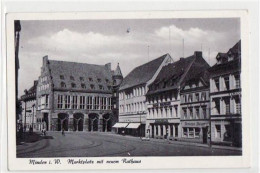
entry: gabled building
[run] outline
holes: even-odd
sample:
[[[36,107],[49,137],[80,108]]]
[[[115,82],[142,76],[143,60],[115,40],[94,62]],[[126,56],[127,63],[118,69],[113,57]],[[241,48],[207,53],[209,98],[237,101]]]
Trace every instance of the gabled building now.
[[[185,88],[186,82],[192,81],[193,77],[197,75],[203,71],[208,65],[205,61],[202,56],[202,52],[194,52],[194,55],[186,58],[180,58],[180,60],[173,63],[167,65],[163,67],[159,73],[156,78],[149,86],[149,90],[146,95],[147,99],[147,103],[148,111],[147,117],[146,128],[149,133],[146,135],[155,138],[159,138],[180,139],[182,135],[181,120],[181,94],[181,89]]]
[[[37,129],[36,122],[36,90],[38,81],[36,80],[35,80],[33,85],[29,90],[25,90],[24,92],[24,96],[23,94],[20,99],[22,107],[22,112],[21,123],[24,129],[25,130],[29,130],[29,128]]]
[[[174,62],[168,53],[162,56],[142,65],[137,67],[130,72],[124,79],[120,87],[119,92],[119,122],[113,127],[117,129],[118,134],[123,132],[126,134],[137,136],[145,136],[146,132],[145,133],[145,128],[147,113],[146,96],[145,96],[148,90],[148,86],[155,80],[157,76],[160,72],[162,68],[168,64]]]
[[[210,132],[210,125],[209,121],[210,113],[209,86],[209,74],[207,70],[210,67],[205,61],[198,66],[194,66],[194,70],[196,70],[188,80],[186,80],[182,87],[180,92],[181,100],[181,125],[182,129],[181,140],[202,143],[209,143],[208,135]]]
[[[66,131],[111,131],[111,128],[117,119],[116,115],[113,114],[113,109],[112,100],[113,92],[116,92],[112,81],[120,80],[118,72],[116,79],[114,79],[113,72],[111,69],[111,64],[109,63],[105,65],[99,65],[80,63],[61,61],[49,60],[46,55],[43,59],[43,64],[41,70],[41,74],[38,80],[36,101],[37,115],[37,121],[41,128],[45,128],[47,130],[56,131],[60,131],[63,129]],[[115,82],[115,86],[119,85],[120,82]]]
[[[241,41],[239,41],[231,48],[230,48],[228,52],[223,54],[219,53],[216,58],[217,59],[217,63],[209,69],[210,75],[210,89],[211,111],[211,140],[213,144],[225,144],[229,145],[242,146],[242,134],[241,111],[241,54]]]

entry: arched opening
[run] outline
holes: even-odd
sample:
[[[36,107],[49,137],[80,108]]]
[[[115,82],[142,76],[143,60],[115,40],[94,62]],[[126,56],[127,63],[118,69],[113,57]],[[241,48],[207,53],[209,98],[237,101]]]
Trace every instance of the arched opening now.
[[[84,114],[80,113],[75,113],[73,116],[73,125],[74,131],[83,131],[83,126]]]
[[[61,131],[63,129],[66,131],[68,131],[68,116],[69,118],[68,114],[64,113],[59,113],[58,116],[58,129],[57,127],[58,131]]]
[[[89,131],[98,131],[98,121],[99,117],[98,114],[94,113],[92,113],[88,115],[89,119],[89,125],[88,123]]]
[[[107,113],[108,114],[104,114],[103,117],[103,127],[102,131],[105,132],[110,132],[112,129],[112,127],[111,114]]]

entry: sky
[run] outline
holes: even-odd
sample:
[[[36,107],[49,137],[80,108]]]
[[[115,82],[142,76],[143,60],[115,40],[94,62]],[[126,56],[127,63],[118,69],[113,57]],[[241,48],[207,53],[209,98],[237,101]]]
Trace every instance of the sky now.
[[[112,70],[116,68],[118,62],[124,77],[136,67],[163,55],[169,53],[174,61],[178,61],[182,56],[187,57],[191,55],[196,51],[202,51],[204,59],[212,66],[216,63],[216,56],[218,52],[227,52],[234,44],[240,40],[240,20],[237,18],[219,18],[211,19],[207,18],[195,19],[142,19],[84,20],[55,20],[21,21],[20,44],[19,56],[20,66],[18,80],[18,96],[24,95],[24,90],[33,86],[33,81],[39,79],[42,63],[42,59],[46,54],[50,60],[60,60],[103,65],[111,62]]]

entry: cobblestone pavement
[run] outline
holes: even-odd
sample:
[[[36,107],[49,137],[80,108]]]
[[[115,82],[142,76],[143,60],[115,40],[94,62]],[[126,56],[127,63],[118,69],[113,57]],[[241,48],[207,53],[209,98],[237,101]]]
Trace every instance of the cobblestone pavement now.
[[[243,153],[240,151],[217,148],[212,149],[208,147],[186,145],[176,142],[169,142],[165,140],[158,140],[142,141],[139,137],[125,136],[110,133],[90,132],[66,132],[66,136],[62,136],[61,132],[48,132],[47,137],[33,143],[24,143],[21,145],[17,145],[17,157],[22,158],[53,157],[90,157],[113,156],[197,156],[236,155],[240,155]]]

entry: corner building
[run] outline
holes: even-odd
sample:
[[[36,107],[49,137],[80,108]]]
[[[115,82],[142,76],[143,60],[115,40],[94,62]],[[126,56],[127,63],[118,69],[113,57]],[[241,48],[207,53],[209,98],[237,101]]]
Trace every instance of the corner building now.
[[[61,61],[49,60],[46,55],[43,59],[43,64],[41,70],[41,74],[38,80],[36,101],[37,115],[37,123],[41,125],[41,128],[46,128],[46,130],[55,131],[60,131],[63,129],[66,131],[104,131],[102,132],[110,131],[117,118],[113,113],[112,97],[113,93],[113,75],[115,72],[111,70],[111,64],[109,63],[105,65],[98,65]]]
[[[186,81],[189,81],[206,62],[202,57],[202,52],[195,52],[192,56],[185,58],[180,58],[180,60],[169,64],[163,67],[156,78],[149,86],[149,90],[147,94],[146,93],[148,111],[146,127],[150,133],[148,135],[153,138],[167,138],[173,140],[177,140],[181,139],[182,135],[181,118],[181,97],[180,93],[181,89],[185,86]]]
[[[234,146],[242,146],[242,137],[241,98],[242,98],[241,91],[241,80],[240,82],[241,74],[241,41],[239,41],[226,53],[218,53],[217,58],[217,63],[209,69],[210,75],[210,89],[211,111],[211,140],[213,144],[229,145]]]
[[[118,133],[123,133],[134,136],[145,136],[147,132],[146,129],[147,106],[146,103],[146,94],[148,90],[148,86],[154,81],[159,73],[163,67],[173,61],[169,54],[166,54],[162,56],[142,65],[137,67],[130,72],[124,79],[120,87],[119,92],[119,122],[113,127],[116,128]]]
[[[21,99],[22,107],[22,115],[21,122],[20,122],[23,127],[27,127],[26,128],[28,131],[31,126],[33,129],[37,129],[36,122],[36,96],[37,80],[35,80],[33,85],[29,90],[25,90],[24,93],[24,95],[22,95],[20,101]]]

